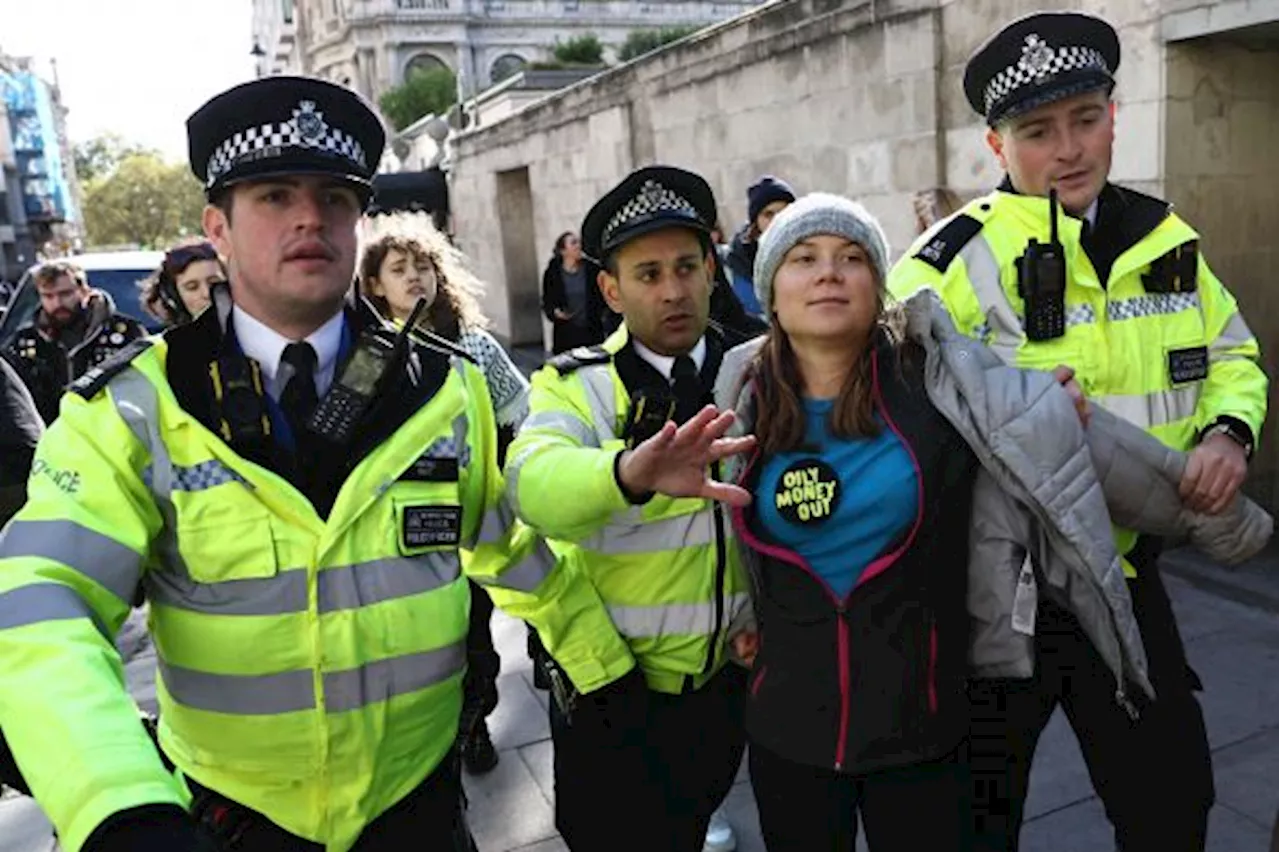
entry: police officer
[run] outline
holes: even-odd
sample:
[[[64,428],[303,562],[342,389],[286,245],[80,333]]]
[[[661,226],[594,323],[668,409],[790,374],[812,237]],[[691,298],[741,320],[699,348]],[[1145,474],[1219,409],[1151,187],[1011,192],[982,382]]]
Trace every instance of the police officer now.
[[[1181,492],[1190,507],[1213,513],[1222,510],[1239,490],[1264,417],[1267,381],[1256,362],[1259,349],[1232,296],[1208,268],[1196,232],[1163,202],[1109,182],[1116,108],[1111,96],[1121,50],[1114,28],[1094,16],[1050,12],[1016,20],[987,41],[969,61],[963,82],[968,101],[988,121],[987,143],[1008,177],[995,192],[974,201],[921,237],[890,274],[890,289],[901,298],[923,285],[937,289],[962,332],[981,338],[1010,362],[1035,369],[1067,363],[1092,401],[1137,424],[1170,446],[1190,452]],[[1190,669],[1157,564],[1160,542],[1120,531],[1117,538],[1157,697],[1153,703],[1128,708],[1117,701],[1100,660],[1071,618],[1042,593],[1035,619],[1037,666],[1032,683],[982,684],[974,692],[973,755],[979,829],[987,848],[1015,849],[1033,749],[1056,704],[1061,703],[1074,729],[1121,849],[1126,852],[1202,850],[1214,788],[1197,675]]]
[[[209,101],[188,120],[191,165],[207,189],[204,229],[228,263],[229,285],[197,320],[136,345],[75,383],[62,416],[38,446],[29,500],[0,539],[0,720],[23,775],[69,850],[374,850],[402,848],[404,836],[431,850],[470,850],[454,748],[461,705],[469,593],[461,567],[518,615],[539,625],[575,675],[587,657],[562,646],[609,627],[606,613],[588,584],[552,570],[549,560],[516,561],[534,539],[501,506],[493,409],[479,369],[439,337],[410,340],[343,308],[355,264],[356,230],[384,144],[384,130],[370,106],[348,89],[309,78],[273,77],[234,87]],[[158,659],[159,744],[182,778],[167,771],[130,702],[111,641],[141,587],[145,589]],[[553,608],[527,592],[544,590],[558,598]]]
[[[507,489],[519,516],[551,540],[561,559],[589,578],[612,616],[612,630],[594,639],[612,682],[596,690],[554,672],[550,718],[554,747],[557,828],[574,852],[610,849],[692,852],[702,849],[709,818],[732,784],[745,746],[742,724],[745,672],[726,662],[726,635],[747,600],[747,580],[731,543],[730,518],[717,499],[745,500],[745,491],[711,479],[716,459],[749,446],[750,439],[721,439],[733,418],[706,407],[725,347],[707,322],[715,266],[709,234],[716,210],[711,190],[699,176],[671,167],[650,167],[632,173],[595,204],[581,226],[584,251],[603,267],[597,281],[610,307],[624,317],[624,323],[602,346],[563,353],[534,375],[529,414],[507,457]]]
[[[68,384],[147,333],[137,320],[116,312],[109,295],[89,286],[85,272],[72,262],[59,260],[46,263],[36,269],[32,277],[39,297],[39,305],[29,324],[19,330],[4,353],[27,385],[45,422],[52,423],[58,415],[59,402]]]

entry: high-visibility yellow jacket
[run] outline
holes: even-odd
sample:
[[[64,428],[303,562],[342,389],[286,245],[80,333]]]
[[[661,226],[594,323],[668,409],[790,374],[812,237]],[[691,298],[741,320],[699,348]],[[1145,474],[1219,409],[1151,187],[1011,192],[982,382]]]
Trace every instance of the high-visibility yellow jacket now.
[[[1266,411],[1267,378],[1257,363],[1259,348],[1230,293],[1214,275],[1198,250],[1198,235],[1162,201],[1113,186],[1106,187],[1125,204],[1124,221],[1131,245],[1116,258],[1106,281],[1102,281],[1081,244],[1082,221],[1059,213],[1059,237],[1064,249],[1068,279],[1065,294],[1066,333],[1060,338],[1030,342],[1024,333],[1024,301],[1019,293],[1017,263],[1032,238],[1044,243],[1050,238],[1048,199],[999,191],[977,199],[918,239],[889,273],[888,289],[900,300],[927,286],[937,291],[962,332],[984,341],[1008,362],[1025,368],[1049,370],[1062,363],[1074,368],[1079,384],[1091,401],[1142,427],[1169,446],[1184,451],[1196,445],[1199,433],[1223,415],[1246,423],[1257,440]],[[1118,535],[1121,552],[1126,554],[1137,538],[1132,532]],[[1167,282],[1178,276],[1175,292],[1159,292],[1162,268]]]
[[[28,502],[0,538],[0,724],[30,786],[69,850],[77,850],[106,816],[144,804],[188,802],[185,785],[165,769],[137,719],[112,642],[141,584],[150,602],[150,625],[157,653],[161,744],[181,772],[331,851],[349,850],[364,827],[431,774],[455,741],[470,599],[462,568],[513,612],[540,625],[556,651],[585,680],[601,670],[578,634],[613,630],[591,586],[534,554],[535,539],[503,503],[492,408],[481,372],[471,362],[422,351],[441,383],[433,395],[353,467],[325,520],[285,478],[244,458],[181,406],[166,376],[171,342],[165,338],[63,401],[62,415],[39,443]]]
[[[614,474],[615,459],[625,447],[621,434],[630,393],[618,372],[613,356],[629,344],[624,325],[598,349],[581,351],[581,358],[560,358],[533,375],[529,415],[509,451],[506,470],[508,499],[520,518],[549,539],[562,560],[587,574],[607,606],[617,633],[597,638],[604,648],[622,638],[641,667],[651,689],[671,693],[702,686],[724,665],[726,631],[748,601],[748,580],[730,539],[731,527],[727,514],[713,501],[655,496],[643,505],[631,505],[621,491]]]

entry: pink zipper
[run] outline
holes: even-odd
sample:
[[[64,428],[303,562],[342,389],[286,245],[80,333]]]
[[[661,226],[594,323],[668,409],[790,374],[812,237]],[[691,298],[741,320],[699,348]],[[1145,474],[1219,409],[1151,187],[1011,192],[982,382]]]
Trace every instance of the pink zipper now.
[[[905,553],[913,542],[922,524],[924,511],[924,492],[923,477],[918,458],[890,415],[883,401],[878,374],[878,354],[873,348],[871,369],[873,381],[873,396],[887,424],[909,455],[916,476],[917,490],[917,516],[905,542],[892,552],[876,559],[866,567],[848,597],[841,599],[830,585],[797,554],[784,548],[766,544],[753,535],[745,522],[745,508],[735,507],[732,511],[733,524],[739,535],[748,545],[759,552],[800,568],[821,585],[836,605],[838,674],[841,697],[841,714],[834,769],[841,771],[844,761],[851,703],[851,687],[849,673],[849,632],[845,617],[845,603],[857,588],[870,579],[883,573]],[[936,635],[931,627],[931,643],[928,697],[931,711],[936,713],[936,692],[933,674],[936,652]],[[757,446],[736,483],[742,485],[759,458],[761,452]],[[755,684],[757,688],[764,669]],[[760,396],[753,386],[757,401]]]
[[[767,664],[762,666],[754,678],[750,688],[750,693],[753,698],[755,697],[764,679],[767,669]]]

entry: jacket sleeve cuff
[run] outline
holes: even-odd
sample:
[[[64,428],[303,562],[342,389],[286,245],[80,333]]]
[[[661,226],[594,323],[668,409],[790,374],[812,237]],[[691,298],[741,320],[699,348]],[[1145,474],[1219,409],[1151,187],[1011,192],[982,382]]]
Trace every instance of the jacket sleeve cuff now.
[[[1256,448],[1256,436],[1250,426],[1239,418],[1229,415],[1218,415],[1197,435],[1197,443],[1202,442],[1209,431],[1217,426],[1225,426],[1229,435],[1246,450],[1247,459],[1251,459]]]
[[[631,505],[643,505],[647,503],[655,496],[655,492],[650,491],[637,495],[633,494],[623,485],[620,475],[620,466],[621,458],[625,450],[620,450],[615,454],[612,467],[614,483],[622,497]]]

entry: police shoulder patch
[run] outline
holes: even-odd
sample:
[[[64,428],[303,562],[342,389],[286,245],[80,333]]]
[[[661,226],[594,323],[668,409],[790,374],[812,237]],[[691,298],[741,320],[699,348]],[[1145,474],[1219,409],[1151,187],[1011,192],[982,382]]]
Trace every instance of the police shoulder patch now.
[[[585,366],[610,362],[614,355],[601,346],[593,346],[591,347],[578,347],[555,356],[546,362],[562,376],[566,376]]]
[[[977,219],[966,214],[958,214],[932,235],[915,254],[914,258],[922,261],[944,274],[956,256],[983,228],[983,223]]]
[[[150,338],[140,338],[131,342],[97,365],[88,370],[69,385],[68,389],[87,400],[93,398],[108,384],[111,379],[121,372],[139,355],[151,346],[153,342]]]

